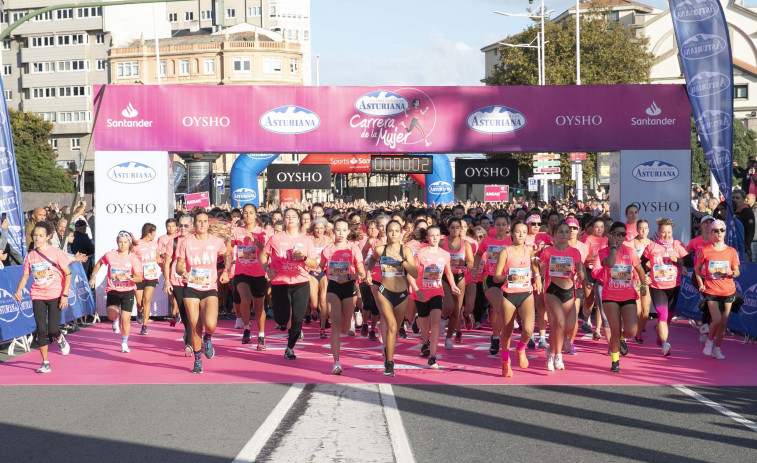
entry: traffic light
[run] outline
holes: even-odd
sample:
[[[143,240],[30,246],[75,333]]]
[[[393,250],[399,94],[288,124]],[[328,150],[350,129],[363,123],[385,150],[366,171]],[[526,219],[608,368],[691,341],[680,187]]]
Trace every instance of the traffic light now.
[[[521,194],[521,190],[520,188],[516,188],[515,193],[517,194],[515,195],[519,195]]]

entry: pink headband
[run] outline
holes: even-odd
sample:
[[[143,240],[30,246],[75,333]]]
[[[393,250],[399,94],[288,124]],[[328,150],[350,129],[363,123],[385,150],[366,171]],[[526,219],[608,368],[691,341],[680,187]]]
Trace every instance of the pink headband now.
[[[710,226],[710,230],[712,230],[716,228],[717,226],[721,226],[725,229],[726,228],[726,224],[721,220],[714,220]]]
[[[530,224],[532,222],[536,221],[540,221],[541,219],[539,215],[534,214],[534,215],[529,216],[526,220],[526,224]]]

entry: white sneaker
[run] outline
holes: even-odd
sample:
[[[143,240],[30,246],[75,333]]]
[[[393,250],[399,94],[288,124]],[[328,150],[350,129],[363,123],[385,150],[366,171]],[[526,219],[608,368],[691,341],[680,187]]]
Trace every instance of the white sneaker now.
[[[705,346],[703,350],[704,355],[709,356],[713,355],[713,342],[712,340],[708,340],[705,342]]]
[[[45,361],[41,363],[41,367],[36,370],[36,373],[50,373],[51,371],[50,365],[49,362]]]
[[[341,375],[342,371],[342,369],[341,365],[339,361],[336,361],[333,366],[332,370],[332,374],[335,375]]]
[[[121,346],[121,352],[124,353],[128,353],[131,351],[126,343],[122,343]]]
[[[243,322],[241,318],[236,318],[234,329],[242,329],[243,327]]]
[[[520,328],[520,326],[516,318],[513,322],[514,322],[514,328],[512,329],[516,330]]]
[[[701,334],[708,334],[709,332],[709,324],[702,324],[699,328],[700,335]]]
[[[547,356],[547,360],[546,367],[547,365],[547,370],[551,372],[554,371],[555,368],[554,355],[550,353]]]
[[[450,350],[454,349],[453,343],[451,338],[446,338],[445,341],[445,348],[446,350]]]
[[[558,370],[564,370],[565,368],[562,358],[562,355],[563,354],[559,353],[554,356],[554,368]]]
[[[362,326],[363,322],[362,313],[360,312],[356,312],[354,317],[356,326]]]
[[[62,355],[67,356],[70,352],[70,346],[67,342],[62,334],[61,334],[57,342],[61,350]]]
[[[712,354],[711,354],[715,359],[722,360],[726,358],[722,353],[720,347],[714,347],[712,350]]]
[[[119,334],[120,332],[120,327],[119,320],[117,319],[113,321],[112,325],[112,329],[114,333]]]

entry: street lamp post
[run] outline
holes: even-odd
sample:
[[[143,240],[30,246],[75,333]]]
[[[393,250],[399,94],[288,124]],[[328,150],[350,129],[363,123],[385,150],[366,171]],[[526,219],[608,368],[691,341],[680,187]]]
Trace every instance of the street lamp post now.
[[[581,85],[580,58],[580,0],[576,0],[576,75],[576,85]],[[581,201],[583,201],[583,168],[583,162],[578,162],[575,169],[576,173],[576,198]]]

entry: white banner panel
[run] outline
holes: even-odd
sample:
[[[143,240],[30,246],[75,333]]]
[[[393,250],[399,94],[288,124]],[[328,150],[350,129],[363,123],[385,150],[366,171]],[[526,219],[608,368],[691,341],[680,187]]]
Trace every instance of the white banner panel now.
[[[614,219],[625,222],[625,208],[632,203],[639,208],[639,218],[647,220],[650,225],[650,239],[657,230],[656,219],[662,217],[670,218],[675,222],[674,238],[684,243],[688,243],[691,233],[691,150],[624,150],[611,153],[610,166],[610,189],[611,215]]]
[[[142,227],[147,222],[157,225],[157,237],[165,233],[165,220],[173,215],[173,182],[170,156],[164,151],[135,152],[123,151],[95,151],[95,183],[96,259],[100,259],[105,253],[116,248],[116,238],[119,231],[124,230],[131,232],[139,240]],[[163,291],[162,278],[153,295],[150,313],[154,316],[167,316],[169,312],[168,298]],[[98,313],[102,315],[106,314],[105,269],[101,269],[97,276],[96,308]],[[132,311],[136,315],[136,306]]]

